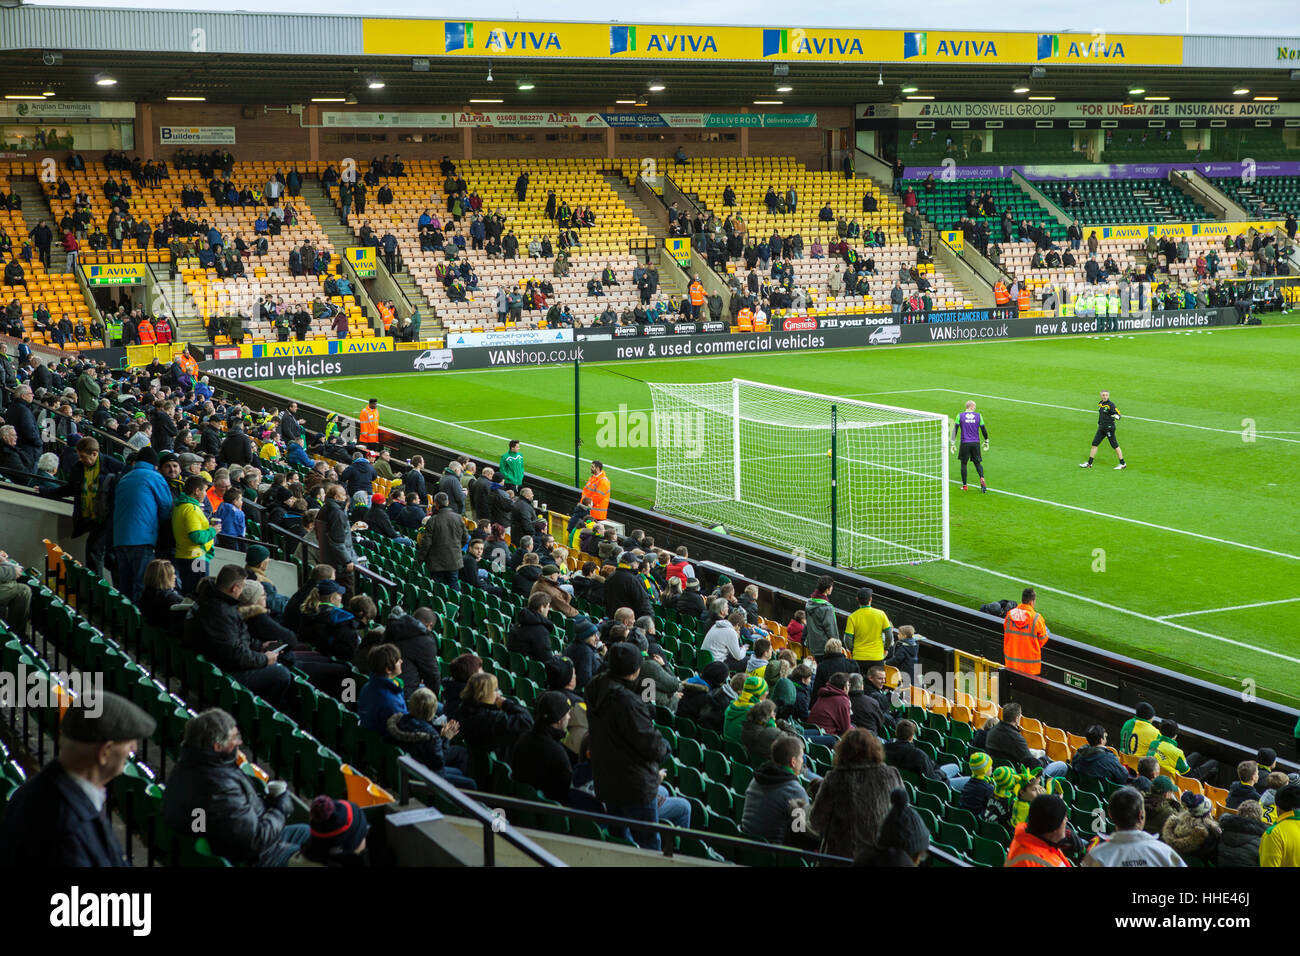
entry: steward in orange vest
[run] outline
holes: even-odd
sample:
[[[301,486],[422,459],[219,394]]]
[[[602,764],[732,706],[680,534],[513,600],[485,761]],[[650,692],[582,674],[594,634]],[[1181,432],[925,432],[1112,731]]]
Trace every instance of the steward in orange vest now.
[[[1005,306],[1009,301],[1009,294],[1006,285],[999,279],[994,286],[995,304],[999,306]]]
[[[1067,808],[1063,799],[1055,795],[1041,795],[1030,806],[1028,820],[1017,825],[1003,867],[1036,867],[1069,868],[1074,866],[1061,850],[1052,842],[1064,836],[1063,826],[1067,817]]]
[[[1031,299],[1027,288],[1022,286],[1018,295],[1017,306],[1019,311],[1026,311],[1030,309],[1031,305]]]
[[[151,321],[146,317],[141,320],[137,329],[137,333],[141,344],[146,344],[151,345],[156,344],[157,340],[155,327]]]
[[[1031,588],[1026,588],[1022,593],[1022,600],[1019,605],[1008,612],[1004,620],[1004,666],[1008,669],[1037,676],[1041,670],[1041,649],[1048,642],[1049,636],[1043,616],[1035,611],[1036,592]]]
[[[583,489],[582,496],[591,500],[590,517],[593,521],[602,521],[607,518],[610,495],[610,482],[603,470],[603,462],[594,459],[591,464],[591,476]]]
[[[370,445],[377,445],[379,440],[378,427],[379,417],[377,407],[377,399],[371,398],[366,407],[362,409],[359,415],[359,440],[363,443]]]

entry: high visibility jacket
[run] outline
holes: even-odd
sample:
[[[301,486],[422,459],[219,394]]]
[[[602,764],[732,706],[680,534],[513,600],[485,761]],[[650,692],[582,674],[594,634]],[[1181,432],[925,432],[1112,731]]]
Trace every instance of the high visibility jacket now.
[[[593,521],[604,521],[607,517],[610,495],[610,482],[603,470],[590,477],[583,489],[583,496],[589,499],[592,503],[590,511],[590,516]]]
[[[689,288],[690,303],[694,306],[700,306],[704,305],[706,297],[703,285],[699,282],[692,282]]]
[[[1113,293],[1108,297],[1109,315],[1119,315],[1121,311],[1121,300],[1118,293]]]
[[[163,344],[170,344],[172,341],[172,335],[170,323],[161,322],[156,325],[156,335],[158,343]]]
[[[1020,604],[1008,612],[1004,620],[1004,666],[1009,669],[1038,676],[1041,669],[1041,648],[1049,640],[1044,618],[1028,605]]]
[[[196,360],[187,352],[181,352],[178,357],[179,364],[186,373],[192,376],[197,376],[199,371]]]
[[[1000,280],[994,285],[995,304],[999,306],[1005,306],[1009,301],[1009,294],[1006,285]]]
[[[366,406],[359,413],[359,437],[361,442],[374,444],[378,442],[378,423],[379,419],[378,410]]]
[[[139,339],[141,344],[157,344],[156,331],[154,325],[146,319],[139,322],[138,331]]]
[[[1066,868],[1073,866],[1062,851],[1027,832],[1025,823],[1021,823],[1016,826],[1014,837],[1009,847],[1004,867],[1043,867]]]
[[[753,311],[747,307],[739,310],[737,317],[737,324],[741,326],[748,326],[752,325],[753,319]]]
[[[377,307],[384,326],[385,330],[389,329],[395,317],[394,309],[381,301]]]
[[[1017,306],[1019,311],[1027,311],[1031,306],[1031,300],[1030,295],[1027,289],[1022,287],[1018,295]]]

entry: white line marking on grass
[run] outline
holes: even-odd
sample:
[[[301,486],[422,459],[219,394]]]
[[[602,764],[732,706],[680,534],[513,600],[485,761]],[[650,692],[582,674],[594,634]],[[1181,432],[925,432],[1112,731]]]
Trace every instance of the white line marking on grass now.
[[[1081,595],[1055,588],[1032,581],[957,560],[951,558],[949,563],[981,572],[1013,582],[1032,586],[1037,590],[1049,592],[1152,623],[1159,624],[1213,640],[1296,664],[1300,664],[1300,659],[1261,647],[1186,626],[1158,617],[1154,617]]]
[[[1159,620],[1165,621],[1174,618],[1217,613],[1300,602],[1300,597],[1260,602],[1248,604],[1192,611],[1160,616]]]

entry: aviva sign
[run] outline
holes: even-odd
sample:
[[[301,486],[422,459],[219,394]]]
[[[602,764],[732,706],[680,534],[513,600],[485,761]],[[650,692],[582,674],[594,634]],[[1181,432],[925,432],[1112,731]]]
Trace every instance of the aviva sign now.
[[[684,55],[719,54],[716,37],[708,33],[649,32],[643,29],[641,36],[643,45],[638,47],[638,28],[634,26],[611,26],[609,50],[611,56],[628,53],[638,53],[664,55],[678,54]]]

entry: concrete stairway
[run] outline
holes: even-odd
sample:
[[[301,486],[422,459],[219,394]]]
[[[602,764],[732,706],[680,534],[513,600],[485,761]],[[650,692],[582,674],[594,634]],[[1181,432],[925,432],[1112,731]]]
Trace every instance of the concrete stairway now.
[[[46,220],[54,234],[54,240],[51,246],[51,263],[47,272],[54,274],[66,273],[66,252],[61,241],[62,233],[53,214],[44,192],[37,180],[31,177],[11,179],[11,190],[22,198],[22,215],[29,230],[35,228],[40,220]],[[25,237],[11,236],[16,251]]]
[[[154,311],[167,311],[173,318],[176,325],[176,339],[180,341],[201,345],[208,338],[201,315],[181,276],[169,277],[169,268],[161,264],[151,263],[149,267],[163,300],[154,304]]]
[[[605,174],[604,179],[631,210],[639,222],[655,240],[655,245],[660,246],[667,233],[667,229],[631,186],[620,176],[612,174]]]

